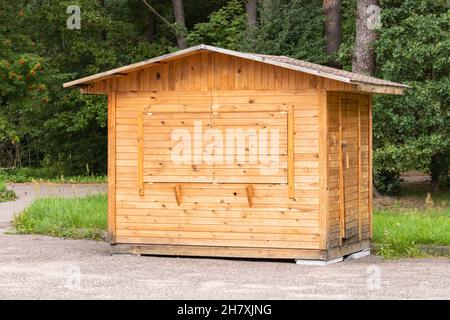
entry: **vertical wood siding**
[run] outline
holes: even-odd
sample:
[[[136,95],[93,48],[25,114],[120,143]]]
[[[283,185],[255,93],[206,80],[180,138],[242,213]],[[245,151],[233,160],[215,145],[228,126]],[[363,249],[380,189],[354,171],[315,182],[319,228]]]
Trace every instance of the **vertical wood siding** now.
[[[198,52],[185,57],[163,62],[135,71],[130,72],[126,75],[119,75],[95,83],[83,89],[83,93],[105,93],[109,91],[180,91],[237,90],[283,89],[292,90],[314,89],[341,90],[347,91],[356,89],[353,85],[300,72],[263,63],[217,53],[207,52]]]
[[[370,225],[369,204],[370,195],[369,184],[370,179],[369,150],[369,95],[348,93],[328,92],[328,208],[329,212],[328,231],[328,247],[337,247],[342,243],[341,236],[346,239],[343,244],[364,240],[369,238]],[[344,140],[348,144],[344,152],[341,145]],[[343,213],[346,220],[341,220]]]

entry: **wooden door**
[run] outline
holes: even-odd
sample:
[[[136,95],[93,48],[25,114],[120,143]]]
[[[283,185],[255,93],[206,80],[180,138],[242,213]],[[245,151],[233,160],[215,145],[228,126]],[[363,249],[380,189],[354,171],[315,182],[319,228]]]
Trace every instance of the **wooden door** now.
[[[357,241],[358,239],[360,224],[360,189],[361,165],[360,140],[361,132],[360,109],[359,110],[358,100],[352,99],[341,99],[340,108],[341,153],[340,151],[341,169],[341,212],[341,236],[347,243],[353,240]]]

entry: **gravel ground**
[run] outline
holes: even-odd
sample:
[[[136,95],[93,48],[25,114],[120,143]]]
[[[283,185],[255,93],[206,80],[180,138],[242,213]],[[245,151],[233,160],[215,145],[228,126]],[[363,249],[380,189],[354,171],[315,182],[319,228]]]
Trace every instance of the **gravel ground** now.
[[[445,258],[385,261],[381,258],[372,256],[321,267],[296,265],[290,262],[213,259],[110,255],[109,245],[102,242],[82,240],[65,240],[51,237],[8,234],[0,231],[0,299],[209,299],[450,299],[450,260]],[[5,207],[0,207],[0,218],[6,219],[7,213]]]

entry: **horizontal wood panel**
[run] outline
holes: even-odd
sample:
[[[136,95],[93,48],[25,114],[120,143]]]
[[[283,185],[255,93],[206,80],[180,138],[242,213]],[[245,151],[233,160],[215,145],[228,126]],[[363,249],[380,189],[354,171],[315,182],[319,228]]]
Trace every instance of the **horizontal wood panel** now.
[[[272,226],[249,226],[227,225],[203,224],[199,225],[185,224],[180,224],[176,225],[172,224],[148,224],[141,220],[135,219],[132,222],[128,221],[121,221],[125,219],[120,219],[118,227],[119,230],[131,230],[135,231],[139,230],[154,231],[172,231],[178,232],[182,231],[193,232],[213,232],[224,233],[241,234],[244,239],[248,238],[249,234],[260,234],[273,235],[271,234],[302,236],[296,240],[305,241],[315,241],[318,234],[318,228],[314,227],[300,227],[282,226],[278,227]]]
[[[269,234],[265,233],[249,232],[243,233],[232,231],[234,232],[202,231],[182,231],[150,230],[146,229],[132,230],[123,228],[122,224],[119,222],[117,225],[117,236],[156,238],[164,238],[171,239],[169,238],[182,239],[205,239],[207,240],[211,239],[230,240],[241,240],[244,242],[247,240],[260,240],[274,242],[282,241],[289,242],[311,242],[315,244],[319,236],[310,234],[274,233]]]
[[[290,219],[262,218],[222,217],[211,216],[207,217],[187,216],[162,216],[136,215],[124,214],[120,207],[117,212],[117,224],[133,222],[152,225],[153,224],[178,225],[213,225],[246,226],[251,226],[255,227],[259,226],[276,227],[298,227],[311,228],[310,233],[317,233],[318,227],[318,222],[314,219]]]
[[[180,238],[160,238],[124,235],[117,233],[117,242],[120,243],[152,244],[167,244],[190,245],[194,245],[203,246],[207,245],[228,246],[245,247],[268,248],[286,248],[319,249],[318,242],[303,242],[260,240],[235,240],[213,239],[202,239]]]

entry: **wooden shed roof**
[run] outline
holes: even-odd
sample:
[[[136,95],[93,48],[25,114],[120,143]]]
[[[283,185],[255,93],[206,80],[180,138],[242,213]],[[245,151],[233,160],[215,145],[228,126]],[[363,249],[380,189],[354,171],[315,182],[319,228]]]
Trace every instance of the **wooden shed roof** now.
[[[132,64],[68,82],[62,86],[66,88],[87,84],[124,74],[144,68],[154,64],[179,58],[202,50],[224,54],[269,64],[326,78],[357,85],[359,90],[368,92],[392,94],[402,94],[404,89],[409,88],[407,85],[384,80],[377,78],[346,71],[283,56],[278,56],[248,53],[244,53],[202,44],[193,47]]]

